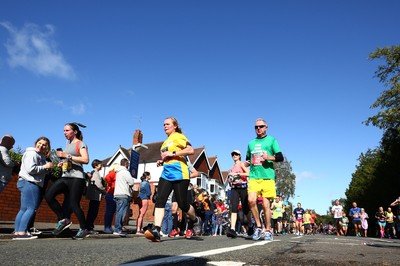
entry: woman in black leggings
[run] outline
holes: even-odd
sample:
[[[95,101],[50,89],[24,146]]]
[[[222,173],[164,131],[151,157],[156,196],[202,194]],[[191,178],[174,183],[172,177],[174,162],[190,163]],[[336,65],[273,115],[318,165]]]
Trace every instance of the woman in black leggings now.
[[[185,238],[191,238],[195,225],[197,230],[199,223],[199,219],[196,217],[194,207],[188,202],[187,198],[190,175],[185,156],[193,154],[194,150],[187,138],[183,135],[176,119],[172,117],[170,117],[164,120],[164,130],[168,137],[161,147],[161,160],[156,161],[158,166],[164,165],[163,171],[158,184],[158,195],[155,207],[155,217],[154,226],[145,232],[145,237],[154,242],[160,242],[160,233],[162,222],[164,215],[164,208],[170,193],[174,190],[176,200],[180,209],[189,215],[188,228],[186,231]]]
[[[243,214],[248,217],[247,221],[250,221],[250,213],[248,203],[247,182],[247,178],[249,175],[249,170],[241,160],[241,154],[239,150],[232,150],[231,154],[234,164],[230,171],[228,180],[231,185],[231,196],[230,200],[231,204],[231,228],[227,230],[226,236],[234,238],[237,237],[236,226],[238,215],[238,211],[239,201],[242,205]]]
[[[86,164],[89,162],[89,158],[87,146],[83,141],[82,133],[78,126],[86,127],[77,123],[69,123],[64,126],[64,134],[67,140],[68,140],[65,151],[57,150],[57,156],[63,160],[57,165],[62,168],[62,175],[47,191],[45,195],[46,200],[49,206],[55,213],[58,219],[59,220],[53,233],[54,235],[58,235],[72,224],[69,218],[70,213],[73,212],[76,216],[80,224],[80,229],[73,239],[84,239],[88,234],[85,215],[80,205],[80,201],[86,184],[85,175],[82,164]],[[64,207],[56,200],[56,196],[60,194],[64,194]],[[65,210],[65,206],[69,206],[67,210]]]

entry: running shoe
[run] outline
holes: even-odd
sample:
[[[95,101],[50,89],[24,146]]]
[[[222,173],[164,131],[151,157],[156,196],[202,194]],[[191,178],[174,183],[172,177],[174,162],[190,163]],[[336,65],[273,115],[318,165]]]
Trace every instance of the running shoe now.
[[[248,238],[248,236],[249,236],[247,232],[244,232],[242,235],[243,238]]]
[[[254,240],[259,240],[261,237],[262,233],[262,229],[261,227],[257,227],[254,231],[254,235],[253,233],[252,238]]]
[[[236,231],[230,228],[229,228],[226,233],[227,237],[236,238],[237,236],[237,235]]]
[[[189,229],[192,229],[193,235],[195,235],[200,236],[201,234],[201,228],[202,230],[201,223],[201,219],[200,217],[196,217],[195,220],[190,220],[188,226]]]
[[[83,240],[84,238],[89,236],[89,231],[85,229],[79,229],[77,233],[73,238],[75,240]]]
[[[271,231],[269,230],[267,230],[264,235],[264,240],[271,241],[273,240],[273,236]]]
[[[37,239],[38,237],[39,236],[34,236],[30,234],[25,234],[21,235],[14,235],[12,239],[13,240],[28,240]]]
[[[33,235],[38,235],[42,234],[42,231],[39,230],[34,227],[33,226],[30,230],[30,234]]]
[[[152,241],[153,242],[160,242],[160,234],[156,227],[152,227],[151,229],[146,230],[144,234],[145,238],[146,238]]]
[[[192,229],[187,229],[185,234],[185,238],[188,239],[190,239],[194,234]]]
[[[57,224],[55,229],[52,233],[57,236],[58,235],[63,231],[68,228],[72,225],[72,222],[68,219],[67,218],[60,220]]]
[[[171,237],[179,236],[179,232],[175,229],[174,228],[168,236]]]
[[[114,230],[113,235],[117,235],[121,237],[126,237],[127,235],[128,234],[124,231],[115,231]]]

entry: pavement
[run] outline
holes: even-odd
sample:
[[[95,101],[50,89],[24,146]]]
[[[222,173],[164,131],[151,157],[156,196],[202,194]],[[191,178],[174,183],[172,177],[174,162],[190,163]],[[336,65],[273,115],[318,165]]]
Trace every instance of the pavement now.
[[[12,239],[14,230],[14,221],[0,221],[0,239]],[[35,222],[35,228],[43,232],[38,237],[48,237],[52,236],[52,232],[57,224],[55,223]],[[96,234],[92,234],[89,236],[94,237],[106,238],[115,237],[119,237],[112,234],[107,234],[103,233],[104,225],[95,225],[95,231],[99,232]],[[60,237],[71,237],[75,235],[79,228],[79,224],[73,224],[61,234],[60,233]],[[136,234],[136,230],[135,221],[130,221],[128,225],[124,226],[125,230],[128,232],[128,236],[144,236],[139,234]],[[149,224],[145,222],[144,225]]]

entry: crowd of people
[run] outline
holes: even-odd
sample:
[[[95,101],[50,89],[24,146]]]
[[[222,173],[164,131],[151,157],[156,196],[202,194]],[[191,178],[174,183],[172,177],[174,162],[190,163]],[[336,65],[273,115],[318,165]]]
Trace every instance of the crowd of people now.
[[[284,161],[283,156],[276,139],[266,133],[268,127],[264,119],[257,119],[254,126],[256,137],[248,143],[244,162],[241,153],[237,148],[231,152],[233,163],[228,178],[230,188],[226,202],[191,183],[189,179],[200,175],[186,157],[194,153],[194,149],[175,118],[169,117],[164,120],[164,128],[167,138],[161,146],[160,155],[156,165],[163,168],[156,192],[152,195],[150,183],[151,176],[150,172],[144,172],[141,179],[138,201],[137,233],[154,242],[160,242],[162,237],[183,236],[188,239],[195,235],[226,236],[232,239],[240,236],[271,241],[274,237],[283,234],[305,235],[336,232],[337,236],[347,235],[350,221],[354,227],[356,236],[367,236],[369,216],[363,208],[359,208],[355,202],[347,215],[337,199],[332,209],[334,225],[316,226],[316,214],[310,209],[303,209],[300,202],[290,213],[288,203],[276,193],[274,163]],[[64,135],[67,140],[65,149],[57,149],[56,154],[60,161],[56,166],[61,169],[61,175],[47,188],[53,164],[50,160],[51,143],[47,137],[41,137],[36,140],[33,147],[27,148],[23,155],[20,165],[16,165],[9,157],[8,151],[14,146],[16,140],[10,135],[3,136],[0,145],[1,156],[0,179],[0,192],[5,188],[11,176],[12,169],[19,168],[17,186],[21,193],[21,206],[15,220],[14,240],[22,240],[35,239],[40,232],[34,228],[35,213],[43,197],[58,220],[53,233],[56,236],[71,226],[71,214],[74,213],[79,222],[79,229],[73,239],[80,240],[91,234],[97,234],[94,223],[99,213],[100,203],[103,197],[106,202],[103,233],[125,237],[128,233],[126,229],[129,206],[133,199],[133,189],[134,181],[129,170],[129,161],[123,158],[119,164],[112,165],[107,175],[101,177],[102,162],[96,159],[92,161],[93,172],[84,173],[83,165],[89,163],[89,153],[81,129],[84,125],[75,122],[64,124]],[[374,216],[378,221],[380,237],[396,237],[395,218],[390,207],[385,212],[381,206]],[[144,226],[144,218],[151,200],[154,202],[154,223]],[[83,211],[80,202],[83,195],[90,201],[87,215]],[[56,197],[62,193],[64,201],[59,202]],[[400,198],[390,205],[395,206],[400,203]],[[114,229],[112,223],[115,214]]]

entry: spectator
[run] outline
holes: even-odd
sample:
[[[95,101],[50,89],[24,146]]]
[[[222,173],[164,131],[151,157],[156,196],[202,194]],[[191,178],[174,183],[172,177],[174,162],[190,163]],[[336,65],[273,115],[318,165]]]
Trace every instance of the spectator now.
[[[122,237],[126,237],[127,232],[122,230],[124,225],[124,220],[128,210],[129,204],[132,200],[133,195],[132,194],[132,187],[134,184],[134,180],[129,171],[128,170],[129,166],[129,162],[126,158],[121,159],[119,170],[117,170],[114,194],[114,199],[116,203],[116,211],[115,228],[113,234],[118,235]]]
[[[214,212],[213,217],[213,227],[214,231],[213,232],[213,236],[217,236],[217,234],[218,232],[220,236],[222,236],[222,232],[223,226],[222,228],[223,222],[223,213],[220,207],[217,207]]]
[[[172,206],[172,202],[173,192],[171,192],[168,198],[167,202],[165,206],[165,212],[162,224],[162,228],[161,233],[160,231],[161,236],[168,236],[172,233],[173,227],[173,223]],[[178,215],[176,212],[176,216],[178,217]],[[172,237],[176,236],[175,235],[171,236]]]
[[[152,192],[151,191],[151,187],[149,181],[151,178],[151,176],[149,172],[145,171],[142,176],[141,179],[140,189],[138,197],[139,201],[138,206],[139,204],[139,212],[137,220],[137,233],[142,234],[144,234],[143,227],[143,220],[147,211],[148,207],[148,206]]]
[[[112,234],[113,232],[112,223],[114,215],[116,211],[116,203],[114,200],[115,181],[116,179],[116,170],[118,169],[119,165],[116,163],[110,167],[110,171],[108,173],[105,177],[106,185],[106,193],[105,197],[106,203],[106,210],[104,216],[104,230],[103,232],[107,234]]]
[[[46,161],[46,157],[50,151],[50,140],[45,137],[41,137],[35,141],[35,147],[27,148],[22,158],[22,163],[17,184],[18,189],[21,191],[21,206],[15,220],[15,232],[12,240],[25,240],[34,239],[38,237],[28,233],[28,224],[39,205],[40,189],[43,186],[46,173],[52,169],[53,164]]]
[[[0,145],[0,192],[2,192],[11,179],[13,168],[15,165],[10,156],[9,152],[13,147],[15,143],[15,139],[10,135],[4,135],[1,140]]]
[[[105,188],[103,184],[103,180],[101,177],[99,172],[102,168],[102,162],[96,158],[92,163],[92,166],[94,170],[91,175],[91,178],[89,179],[89,183],[87,187],[86,195],[86,199],[90,200],[86,220],[87,224],[87,228],[90,234],[97,234],[97,232],[93,230],[95,226],[94,223],[98,215],[99,208],[102,196],[105,192]]]

